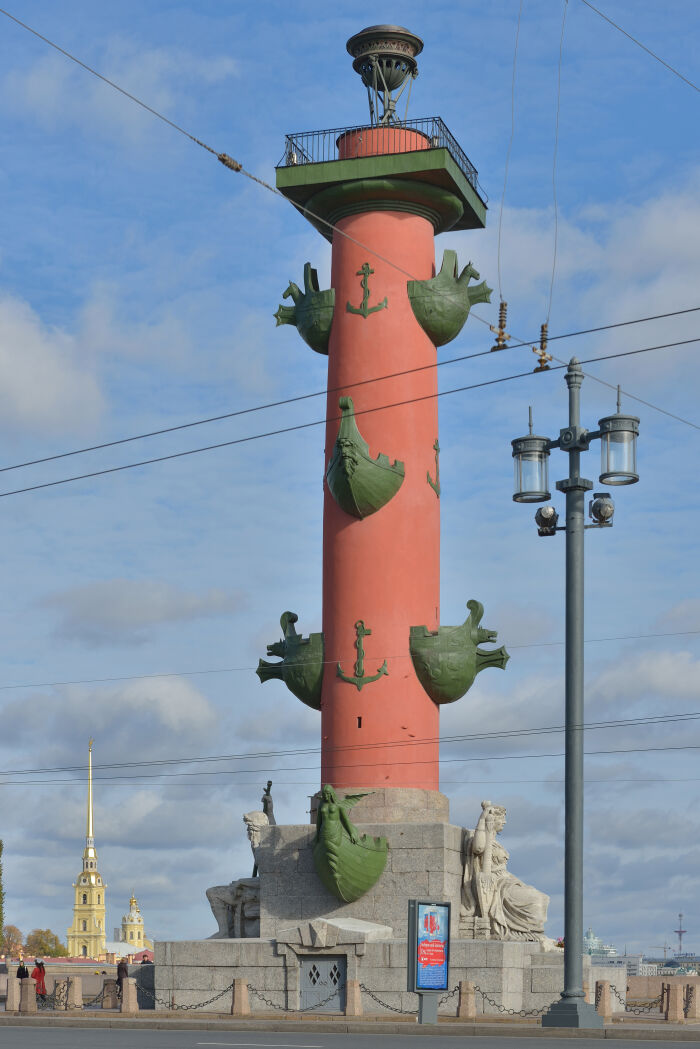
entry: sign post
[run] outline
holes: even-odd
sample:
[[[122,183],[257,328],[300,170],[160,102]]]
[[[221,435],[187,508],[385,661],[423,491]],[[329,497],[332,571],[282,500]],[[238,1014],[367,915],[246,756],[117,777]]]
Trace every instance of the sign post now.
[[[438,1001],[440,993],[446,992],[449,988],[450,903],[408,900],[408,921],[407,988],[419,995],[419,1006],[418,1023],[436,1024],[438,1017]]]

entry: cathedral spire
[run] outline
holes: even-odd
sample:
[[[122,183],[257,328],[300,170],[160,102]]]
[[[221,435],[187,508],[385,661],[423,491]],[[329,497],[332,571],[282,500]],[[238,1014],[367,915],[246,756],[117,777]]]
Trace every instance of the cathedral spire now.
[[[88,775],[87,817],[86,844],[89,845],[94,844],[93,819],[92,771],[92,747],[94,740],[90,737],[89,744]]]

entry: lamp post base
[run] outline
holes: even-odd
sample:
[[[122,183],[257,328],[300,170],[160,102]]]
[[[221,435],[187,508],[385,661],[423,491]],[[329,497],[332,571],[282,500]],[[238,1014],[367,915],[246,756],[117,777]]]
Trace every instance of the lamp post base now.
[[[583,997],[572,997],[561,999],[553,1004],[548,1011],[542,1017],[541,1023],[542,1027],[576,1028],[599,1029],[604,1026],[603,1019],[597,1012],[594,1006],[586,1001]]]

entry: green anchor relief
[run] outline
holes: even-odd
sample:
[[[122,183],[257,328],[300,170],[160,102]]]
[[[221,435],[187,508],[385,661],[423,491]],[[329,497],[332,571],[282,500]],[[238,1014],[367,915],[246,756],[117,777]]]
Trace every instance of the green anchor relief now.
[[[479,626],[484,610],[483,605],[479,601],[471,600],[466,603],[470,613],[465,623],[460,626],[440,626],[436,632],[429,631],[425,625],[410,628],[409,646],[416,674],[429,697],[437,704],[452,703],[464,696],[472,685],[477,674],[486,667],[492,666],[504,669],[510,657],[503,646],[494,650],[483,650],[478,647],[481,642],[492,643],[497,640],[497,632]]]
[[[346,304],[346,309],[348,313],[358,314],[362,316],[366,319],[369,315],[380,311],[387,308],[388,304],[387,296],[378,305],[370,307],[368,304],[370,293],[368,285],[368,280],[370,275],[374,274],[374,270],[370,268],[370,264],[366,261],[355,274],[362,277],[361,284],[363,291],[363,296],[361,305],[357,307],[352,306],[349,301]]]
[[[354,675],[350,676],[343,673],[340,662],[337,663],[336,676],[344,681],[356,686],[359,692],[367,684],[376,681],[381,677],[388,674],[386,658],[376,674],[364,676],[364,653],[363,638],[372,634],[371,629],[366,628],[363,620],[359,620],[355,623],[356,637],[355,646],[357,653],[357,659],[354,665]]]
[[[436,437],[433,447],[435,454],[435,469],[436,475],[435,480],[433,480],[429,471],[427,471],[427,482],[433,489],[438,499],[440,498],[441,492],[439,465],[439,460],[440,450],[439,441]]]
[[[480,275],[469,262],[458,278],[457,252],[445,249],[440,271],[434,278],[422,281],[414,280],[407,281],[407,292],[416,319],[435,346],[441,346],[451,341],[458,335],[465,323],[472,305],[481,302],[490,302],[491,289],[484,282],[468,287],[471,277],[479,280]]]
[[[294,325],[303,339],[312,349],[321,354],[327,355],[329,339],[333,317],[335,298],[335,289],[320,291],[317,272],[308,261],[304,267],[304,290],[303,294],[297,284],[291,281],[283,294],[283,298],[293,298],[294,306],[280,305],[274,315],[278,326],[285,324]]]
[[[317,874],[324,885],[336,898],[347,903],[355,901],[371,888],[381,876],[386,865],[388,846],[386,837],[374,837],[360,833],[355,825],[349,819],[348,812],[365,794],[349,794],[340,800],[331,785],[325,784],[321,792],[316,823],[316,834],[312,850],[313,859]]]
[[[361,519],[379,510],[391,500],[403,483],[405,473],[404,462],[396,460],[391,465],[388,457],[381,452],[374,461],[369,454],[369,446],[360,433],[355,420],[353,400],[349,397],[340,397],[341,421],[332,456],[327,467],[326,476],[328,487],[336,502],[346,513]]]
[[[284,682],[290,691],[306,705],[317,710],[321,710],[321,691],[324,663],[324,641],[322,633],[311,633],[307,639],[297,633],[294,626],[298,619],[297,613],[286,611],[281,616],[280,623],[283,634],[283,640],[267,645],[267,655],[281,657],[283,662],[273,663],[260,659],[256,672],[262,684],[275,678]]]

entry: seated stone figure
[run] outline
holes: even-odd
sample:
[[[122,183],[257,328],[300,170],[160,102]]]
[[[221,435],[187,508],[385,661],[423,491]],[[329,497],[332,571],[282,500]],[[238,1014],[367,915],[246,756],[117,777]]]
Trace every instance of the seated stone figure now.
[[[549,897],[535,888],[523,882],[507,870],[509,854],[496,838],[506,824],[506,809],[487,801],[482,801],[482,812],[474,832],[465,831],[464,854],[464,870],[460,916],[460,935],[482,939],[514,940],[539,942],[544,950],[556,950],[556,942],[544,934]]]
[[[255,863],[252,877],[235,880],[226,885],[214,886],[206,890],[206,895],[219,928],[211,938],[254,938],[260,936],[260,888],[257,873],[257,863]],[[255,861],[255,851],[259,844],[261,828],[269,824],[269,818],[264,812],[253,811],[245,814],[243,818]]]

